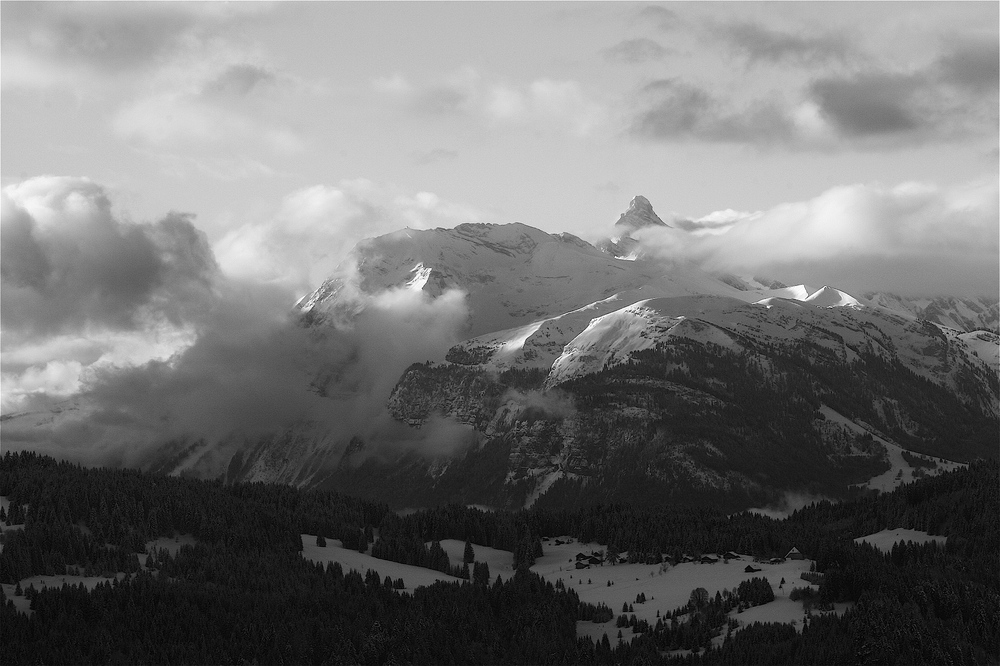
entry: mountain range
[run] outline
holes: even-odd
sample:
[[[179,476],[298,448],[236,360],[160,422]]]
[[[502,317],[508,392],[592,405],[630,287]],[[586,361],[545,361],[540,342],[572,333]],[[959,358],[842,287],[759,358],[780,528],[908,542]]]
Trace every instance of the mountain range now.
[[[954,467],[979,457],[996,457],[1000,431],[998,303],[996,298],[915,298],[880,292],[851,294],[832,286],[787,285],[764,277],[710,273],[691,263],[649,257],[633,233],[647,227],[667,227],[644,197],[636,196],[607,239],[594,245],[568,233],[551,234],[523,224],[463,224],[451,229],[403,230],[359,243],[336,273],[295,305],[299,325],[317,334],[350,328],[379,294],[399,293],[432,302],[457,295],[464,307],[458,342],[441,355],[411,364],[382,399],[402,439],[429,440],[443,423],[462,433],[460,445],[441,448],[387,447],[359,433],[350,436],[309,421],[250,439],[235,434],[224,442],[171,442],[146,467],[169,473],[224,474],[226,481],[274,481],[342,490],[402,507],[454,502],[514,508],[533,505],[561,507],[603,502],[718,504],[734,509],[779,504],[790,496],[842,498]],[[339,390],[332,369],[319,367],[311,372],[312,387],[320,397]],[[30,429],[44,417],[26,414],[5,420],[6,431]]]

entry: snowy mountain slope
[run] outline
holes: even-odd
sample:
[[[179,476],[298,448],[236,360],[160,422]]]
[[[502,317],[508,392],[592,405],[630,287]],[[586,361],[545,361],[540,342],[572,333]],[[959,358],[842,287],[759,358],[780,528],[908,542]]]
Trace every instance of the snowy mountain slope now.
[[[742,301],[725,297],[703,296],[689,296],[643,300],[604,316],[593,319],[587,328],[566,345],[561,355],[553,362],[546,384],[553,386],[578,376],[594,372],[627,360],[633,352],[651,348],[671,337],[681,336],[725,347],[732,347],[735,341],[720,327],[709,325],[705,316],[710,309],[723,316],[725,312],[746,305]]]
[[[1000,333],[1000,302],[997,298],[983,297],[969,298],[947,297],[907,297],[885,292],[871,292],[864,295],[869,303],[895,312],[907,314],[920,319],[925,319],[950,328],[966,332],[984,330]]]
[[[823,420],[818,405],[830,405],[853,422],[870,424],[902,446],[933,455],[969,459],[986,452],[983,443],[997,429],[1000,335],[987,331],[968,332],[925,316],[933,303],[880,296],[871,301],[829,286],[784,285],[765,278],[711,274],[690,264],[640,257],[629,233],[644,226],[663,224],[646,199],[637,196],[615,226],[615,237],[595,246],[568,234],[550,234],[526,225],[464,224],[453,229],[405,230],[361,242],[338,272],[296,305],[305,326],[347,325],[386,290],[404,289],[434,298],[458,289],[469,311],[463,340],[448,351],[444,363],[414,363],[403,373],[383,403],[392,428],[364,436],[305,421],[249,438],[233,435],[209,442],[194,436],[161,443],[155,454],[133,462],[158,471],[334,488],[408,506],[449,500],[517,507],[535,501],[553,506],[594,501],[725,501],[733,508],[754,506],[790,489],[837,496],[890,468],[881,448]],[[58,420],[84,423],[92,411],[80,402],[56,415],[33,414],[4,419],[4,438],[40,439]],[[474,445],[424,451],[411,442],[434,442],[441,424],[475,430]],[[990,305],[964,300],[954,302],[950,322]],[[328,369],[310,366],[303,380],[322,378]],[[400,437],[406,446],[380,445],[379,437]]]
[[[984,337],[948,335],[938,326],[862,306],[841,291],[824,288],[813,293],[821,297],[799,301],[772,297],[748,304],[731,298],[713,296],[655,299],[640,302],[593,320],[588,328],[566,345],[563,353],[552,365],[547,384],[553,386],[575,377],[626,361],[634,351],[653,347],[677,336],[726,348],[763,346],[793,350],[805,342],[818,346],[846,364],[866,356],[898,361],[914,373],[954,390],[966,381],[966,375],[981,376],[996,372],[997,366],[990,355],[992,340],[987,333]],[[996,414],[1000,409],[994,401],[986,400],[982,407]],[[831,302],[835,305],[816,305]]]
[[[424,271],[422,290],[434,297],[449,289],[464,290],[470,313],[467,334],[474,336],[527,324],[545,317],[565,313],[626,290],[637,289],[655,280],[663,270],[648,262],[630,262],[614,258],[570,234],[551,235],[523,224],[498,225],[464,224],[452,229],[406,230],[360,243],[345,266],[313,293],[301,301],[298,308],[315,320],[340,320],[358,311],[360,296],[410,284],[419,271]]]
[[[805,299],[814,291],[804,287],[763,290],[760,282],[732,284],[693,265],[632,258],[628,261],[569,234],[552,235],[523,224],[498,225],[465,223],[453,229],[405,230],[363,242],[355,248],[350,259],[316,291],[301,300],[297,308],[312,321],[344,321],[364,307],[364,296],[399,287],[418,288],[433,297],[455,288],[465,292],[470,314],[468,325],[469,347],[503,347],[509,354],[514,340],[528,340],[541,329],[548,330],[557,318],[566,329],[576,331],[574,322],[584,320],[586,310],[598,316],[608,311],[607,304],[617,302],[625,305],[647,298],[703,294],[711,294],[751,301],[773,295]],[[627,230],[650,224],[662,224],[645,199],[637,197],[619,222]],[[857,300],[845,294],[841,297],[852,304]]]
[[[859,300],[843,291],[828,286],[824,286],[807,297],[802,301],[820,307],[843,307],[860,308],[864,306]]]
[[[686,263],[667,264],[640,256],[630,233],[645,226],[664,224],[644,197],[636,197],[616,223],[612,238],[594,246],[568,234],[550,234],[526,225],[461,225],[455,229],[405,230],[360,243],[342,269],[297,306],[310,324],[345,322],[366,306],[366,299],[384,290],[405,287],[436,297],[453,288],[463,291],[470,313],[465,340],[450,349],[443,364],[410,367],[387,400],[391,416],[416,428],[435,416],[474,426],[486,443],[458,458],[427,463],[411,456],[395,461],[369,461],[360,469],[340,465],[326,483],[364,493],[392,477],[399,501],[416,502],[444,496],[469,501],[522,503],[559,495],[564,484],[604,478],[630,447],[643,446],[655,459],[641,483],[659,484],[670,478],[677,487],[727,488],[736,493],[764,487],[751,469],[732,462],[708,463],[705,454],[718,448],[710,435],[698,433],[665,448],[659,436],[649,439],[649,429],[672,412],[645,407],[647,401],[679,406],[718,421],[728,402],[717,397],[736,381],[731,377],[686,381],[630,377],[626,394],[613,382],[585,419],[559,391],[615,368],[673,349],[696,355],[677,367],[697,366],[725,351],[737,358],[752,358],[764,374],[792,372],[788,360],[833,368],[840,381],[849,381],[852,372],[870,372],[874,358],[899,372],[912,372],[996,417],[996,389],[983,377],[997,377],[993,342],[921,321],[912,312],[875,303],[830,286],[784,285],[765,278],[710,274]],[[284,435],[256,443],[232,469],[252,479],[320,479],[309,470],[320,454],[304,445],[309,438]],[[877,452],[859,452],[816,425],[819,439],[827,449],[815,449],[813,465],[837,465],[843,478],[859,479],[851,466],[874,470]],[[895,423],[914,432],[914,443],[930,436],[927,419],[910,413],[901,394],[878,402],[864,417],[889,429]],[[799,400],[773,387],[773,400],[790,404]],[[779,421],[773,442],[787,437]],[[612,432],[603,425],[608,419],[621,421]],[[507,369],[536,374],[506,376]],[[837,385],[835,396],[854,389]],[[647,396],[633,405],[632,393]],[[538,376],[538,385],[519,383]]]

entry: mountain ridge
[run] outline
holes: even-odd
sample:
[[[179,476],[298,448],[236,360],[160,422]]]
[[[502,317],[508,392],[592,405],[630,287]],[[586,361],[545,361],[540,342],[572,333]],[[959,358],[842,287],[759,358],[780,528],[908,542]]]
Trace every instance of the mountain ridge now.
[[[447,295],[467,309],[456,342],[439,359],[418,358],[377,400],[383,400],[396,437],[424,443],[438,436],[433,424],[464,427],[461,442],[427,450],[377,441],[370,435],[335,432],[322,422],[302,422],[249,438],[235,434],[213,442],[193,437],[164,444],[146,468],[245,481],[278,481],[306,487],[321,486],[367,494],[390,491],[402,505],[455,501],[516,507],[537,502],[558,504],[632,498],[639,488],[660,502],[723,501],[733,508],[761,505],[785,492],[818,492],[838,498],[895,468],[881,441],[926,455],[962,461],[996,454],[986,443],[997,427],[1000,337],[990,330],[962,330],[949,324],[989,322],[989,304],[967,299],[909,299],[888,295],[855,296],[833,286],[786,285],[767,278],[710,273],[689,262],[664,262],[643,256],[628,232],[643,225],[665,225],[640,195],[615,224],[619,238],[593,245],[571,234],[552,234],[524,224],[462,224],[452,229],[404,230],[360,242],[332,276],[294,306],[300,323],[321,336],[352,324],[385,293],[405,293],[433,304]],[[321,398],[337,399],[337,368],[313,367],[310,388]],[[5,435],[36,437],[48,415],[5,417]],[[88,419],[88,406],[80,402],[51,419]],[[823,418],[826,409],[851,426]],[[779,457],[771,471],[760,462]]]

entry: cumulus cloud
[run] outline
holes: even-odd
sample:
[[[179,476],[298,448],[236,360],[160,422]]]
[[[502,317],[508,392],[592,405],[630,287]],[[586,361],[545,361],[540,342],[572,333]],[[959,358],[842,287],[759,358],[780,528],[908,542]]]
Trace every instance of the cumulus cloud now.
[[[201,307],[208,298],[218,270],[205,236],[194,227],[189,216],[173,213],[152,224],[132,224],[117,217],[103,188],[87,179],[39,177],[3,189],[2,197],[2,242],[0,265],[4,330],[39,335],[81,330],[89,325],[119,329],[135,329],[143,318],[162,318],[175,323],[185,318],[188,310]]]
[[[341,453],[354,436],[369,442],[368,454],[392,454],[408,448],[433,457],[469,441],[467,429],[444,419],[425,431],[414,432],[390,418],[384,405],[398,377],[411,363],[442,355],[455,342],[468,314],[462,292],[448,292],[437,298],[403,288],[369,296],[363,310],[348,328],[316,330],[301,326],[289,311],[287,291],[257,284],[232,282],[223,292],[211,317],[204,322],[194,343],[168,359],[156,359],[137,366],[104,367],[82,377],[81,399],[87,408],[84,419],[65,419],[50,430],[44,449],[72,459],[124,460],[140,465],[163,459],[177,442],[204,443],[217,454],[206,457],[191,471],[211,477],[223,472],[231,456],[244,446],[297,427],[319,434]],[[10,444],[31,447],[14,433]],[[100,443],[110,441],[119,443],[110,448]]]
[[[709,269],[768,275],[789,283],[828,284],[855,291],[886,290],[909,294],[996,294],[1000,280],[998,226],[998,183],[995,177],[951,188],[919,183],[905,183],[892,188],[876,184],[835,187],[808,201],[783,204],[765,211],[745,215],[731,211],[708,217],[683,229],[646,229],[635,233],[647,250],[657,256],[695,260]]]
[[[466,222],[482,221],[482,214],[472,208],[443,200],[429,191],[412,194],[360,179],[342,181],[335,186],[319,185],[298,190],[286,196],[276,214],[265,221],[246,224],[227,233],[215,246],[216,255],[226,273],[238,277],[282,284],[300,296],[321,283],[347,255],[351,248],[362,239],[385,234],[403,227],[416,228],[449,227]]]
[[[292,308],[296,295],[285,285],[221,273],[205,240],[186,217],[174,215],[147,226],[117,220],[103,188],[85,179],[38,179],[5,189],[3,240],[3,400],[5,413],[42,410],[39,423],[4,422],[4,446],[33,449],[92,464],[147,464],[186,444],[201,442],[221,448],[193,471],[214,476],[244,444],[298,425],[315,428],[336,447],[356,436],[387,444],[386,452],[414,448],[431,456],[469,442],[467,430],[445,420],[417,434],[390,419],[384,405],[399,375],[413,362],[442,357],[456,341],[469,316],[463,292],[451,290],[435,298],[407,286],[369,294],[356,290],[358,316],[337,328],[303,326]],[[337,253],[354,236],[374,232],[364,221],[396,226],[403,217],[420,224],[437,219],[450,206],[429,193],[389,198],[384,217],[372,195],[386,193],[372,184],[359,181],[332,188],[303,190],[288,197],[282,222],[303,229],[332,213],[339,226],[324,232]],[[52,408],[63,413],[53,421]]]
[[[632,64],[637,64],[659,60],[669,53],[670,51],[655,41],[647,38],[636,38],[623,41],[603,51],[604,56],[609,62]]]
[[[505,82],[487,82],[473,68],[465,67],[438,81],[417,85],[398,73],[390,77],[373,80],[372,86],[375,90],[399,102],[412,113],[431,116],[459,116],[474,119],[493,127],[529,125],[535,127],[564,131],[581,136],[589,135],[607,122],[607,110],[604,104],[591,98],[577,81],[540,78],[526,85],[516,85]]]

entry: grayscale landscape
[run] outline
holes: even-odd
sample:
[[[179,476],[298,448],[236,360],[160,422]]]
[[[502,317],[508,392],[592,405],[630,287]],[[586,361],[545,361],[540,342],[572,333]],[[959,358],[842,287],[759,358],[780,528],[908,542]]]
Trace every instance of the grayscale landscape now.
[[[261,2],[18,2],[2,1],[2,187],[0,389],[0,652],[9,663],[640,663],[685,664],[997,663],[1000,652],[1000,231],[998,13],[997,3]]]

